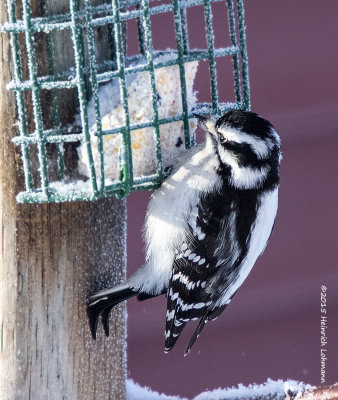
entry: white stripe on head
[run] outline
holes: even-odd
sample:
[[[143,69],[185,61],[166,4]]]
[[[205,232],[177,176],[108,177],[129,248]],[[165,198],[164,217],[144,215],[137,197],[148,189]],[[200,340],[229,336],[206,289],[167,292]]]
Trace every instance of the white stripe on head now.
[[[236,129],[226,128],[227,127],[222,127],[217,130],[228,140],[238,143],[245,143],[251,146],[252,149],[256,155],[260,159],[264,159],[268,155],[270,151],[273,146],[273,142],[268,140],[263,140],[256,136],[247,134],[246,133]]]

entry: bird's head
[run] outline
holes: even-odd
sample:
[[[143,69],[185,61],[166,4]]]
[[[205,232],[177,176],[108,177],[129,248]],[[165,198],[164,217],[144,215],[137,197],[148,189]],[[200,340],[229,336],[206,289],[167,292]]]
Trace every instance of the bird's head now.
[[[256,189],[270,185],[278,185],[279,163],[281,158],[280,151],[280,140],[271,123],[255,113],[241,110],[233,110],[226,113],[219,118],[212,116],[196,116],[201,122],[208,135],[207,141],[212,144],[221,164],[229,174],[230,183],[234,186],[240,189]]]

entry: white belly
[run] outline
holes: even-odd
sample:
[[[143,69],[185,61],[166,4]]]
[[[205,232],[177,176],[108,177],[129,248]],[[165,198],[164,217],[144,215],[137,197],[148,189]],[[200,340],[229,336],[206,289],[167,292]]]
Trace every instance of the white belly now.
[[[197,147],[190,152],[190,158],[162,184],[161,188],[156,191],[149,204],[145,228],[145,239],[147,247],[146,263],[143,268],[133,276],[130,282],[148,292],[157,293],[168,287],[176,248],[182,246],[187,230],[187,223],[192,209],[197,203],[201,195],[221,185],[221,180],[216,173],[217,160],[214,153],[207,147]]]

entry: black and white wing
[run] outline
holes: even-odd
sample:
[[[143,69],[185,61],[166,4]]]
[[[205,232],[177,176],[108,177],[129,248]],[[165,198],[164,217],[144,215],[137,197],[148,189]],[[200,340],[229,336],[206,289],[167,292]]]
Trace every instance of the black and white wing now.
[[[167,306],[165,340],[165,352],[170,351],[175,344],[185,325],[192,320],[201,319],[187,347],[185,355],[188,353],[207,321],[217,318],[229,303],[234,293],[230,294],[229,298],[225,298],[223,302],[219,301],[224,293],[230,286],[240,271],[241,263],[247,252],[247,244],[251,229],[256,213],[256,197],[242,198],[235,193],[224,192],[226,193],[207,194],[202,198],[197,206],[192,209],[188,222],[188,233],[185,240],[177,250],[167,294]]]

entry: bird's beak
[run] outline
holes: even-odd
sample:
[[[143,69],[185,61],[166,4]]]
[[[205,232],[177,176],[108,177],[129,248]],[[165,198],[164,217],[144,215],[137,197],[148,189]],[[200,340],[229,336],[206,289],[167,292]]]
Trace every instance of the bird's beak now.
[[[218,135],[217,134],[215,127],[216,120],[215,119],[215,118],[209,115],[203,115],[193,114],[195,117],[201,124],[205,131],[214,136]]]
[[[193,113],[194,117],[199,121],[203,123],[204,122],[211,116],[209,116],[201,115]]]

